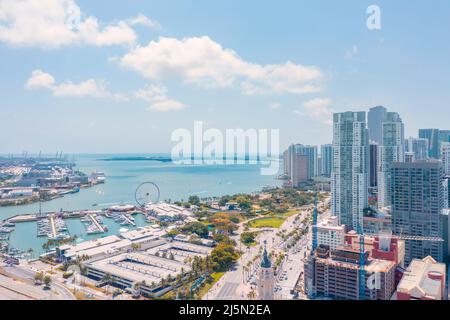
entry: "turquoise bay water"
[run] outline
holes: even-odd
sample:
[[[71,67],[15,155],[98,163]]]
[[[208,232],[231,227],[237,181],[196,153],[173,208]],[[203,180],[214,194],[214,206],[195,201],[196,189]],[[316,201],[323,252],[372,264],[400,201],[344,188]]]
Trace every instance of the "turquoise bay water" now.
[[[106,173],[106,183],[82,190],[78,193],[69,195],[47,202],[42,203],[42,211],[47,212],[63,210],[80,210],[106,208],[116,204],[135,204],[134,197],[135,190],[140,183],[150,181],[155,183],[159,186],[161,193],[160,200],[185,200],[191,195],[196,195],[200,197],[219,196],[226,194],[245,193],[260,191],[262,187],[269,185],[273,186],[281,184],[272,176],[261,176],[259,165],[179,165],[172,163],[153,161],[102,161],[101,159],[114,157],[137,156],[135,155],[103,155],[75,155],[75,161],[78,169],[88,174],[98,170]],[[42,244],[47,240],[43,238],[37,238],[37,228],[35,223],[17,223],[15,231],[11,234],[10,241],[11,246],[25,250],[32,247],[36,252],[41,252]],[[111,220],[105,219],[105,223],[109,230],[106,234],[98,235],[86,235],[84,227],[80,221],[71,219],[66,221],[70,234],[86,240],[117,233],[121,226]],[[0,207],[0,220],[19,214],[39,212],[39,203],[29,205],[10,207]],[[145,224],[145,218],[141,215],[135,215],[136,223],[141,226]],[[142,156],[155,156],[153,155],[138,155]]]

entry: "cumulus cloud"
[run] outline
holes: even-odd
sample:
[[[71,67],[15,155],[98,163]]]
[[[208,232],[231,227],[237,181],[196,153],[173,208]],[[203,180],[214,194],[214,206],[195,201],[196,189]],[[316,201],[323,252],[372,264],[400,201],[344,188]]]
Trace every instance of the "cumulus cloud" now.
[[[137,36],[131,25],[142,24],[149,26],[153,26],[157,24],[141,14],[129,21],[123,20],[110,24],[102,25],[96,17],[90,16],[83,17],[81,10],[74,0],[0,0],[0,41],[14,46],[27,47],[56,48],[69,45],[89,45],[100,46],[123,45],[131,45],[136,42]]]
[[[141,25],[149,28],[152,29],[158,30],[162,29],[161,24],[157,21],[152,20],[150,19],[146,16],[141,13],[138,14],[138,15],[134,17],[127,20],[127,23],[131,26],[137,25]]]
[[[157,112],[162,112],[180,110],[185,109],[186,105],[167,96],[167,88],[160,85],[150,85],[145,88],[137,90],[134,94],[135,99],[140,99],[150,103],[149,110]]]
[[[70,81],[66,81],[58,85],[52,75],[41,70],[34,70],[25,85],[25,88],[29,90],[50,90],[54,96],[61,97],[84,97],[107,98],[119,101],[127,100],[126,96],[121,94],[114,94],[108,91],[106,82],[102,80],[89,79],[78,83],[74,83]]]
[[[332,100],[328,98],[315,98],[305,102],[303,105],[305,109],[305,113],[309,116],[318,120],[323,124],[332,125],[332,117],[333,111],[330,107]]]
[[[233,50],[224,48],[218,43],[206,36],[201,37],[194,37],[181,39],[161,37],[158,41],[152,41],[146,46],[138,46],[118,60],[121,66],[131,69],[152,80],[160,80],[164,78],[177,78],[183,82],[209,88],[216,88],[239,87],[243,93],[248,95],[272,93],[288,93],[299,94],[312,93],[321,91],[321,87],[324,77],[320,69],[314,66],[304,66],[288,61],[283,64],[271,64],[263,65],[245,61]]]

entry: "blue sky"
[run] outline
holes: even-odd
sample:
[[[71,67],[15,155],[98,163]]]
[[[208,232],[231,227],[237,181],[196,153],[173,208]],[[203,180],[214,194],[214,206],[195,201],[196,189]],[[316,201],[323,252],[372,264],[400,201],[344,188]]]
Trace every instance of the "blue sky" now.
[[[0,0],[6,14],[0,14],[0,112],[2,140],[0,153],[41,152],[54,153],[57,149],[70,153],[87,152],[169,152],[173,144],[170,140],[170,133],[177,128],[192,129],[194,120],[202,120],[208,128],[279,128],[282,148],[291,143],[319,144],[331,142],[330,114],[335,111],[364,110],[380,104],[400,113],[405,123],[406,135],[416,135],[419,127],[450,128],[450,4],[447,0],[423,1],[190,1],[142,1]],[[368,30],[366,26],[366,9],[373,3],[381,8],[381,30]],[[81,10],[81,30],[65,31],[68,13],[60,8],[74,7]]]

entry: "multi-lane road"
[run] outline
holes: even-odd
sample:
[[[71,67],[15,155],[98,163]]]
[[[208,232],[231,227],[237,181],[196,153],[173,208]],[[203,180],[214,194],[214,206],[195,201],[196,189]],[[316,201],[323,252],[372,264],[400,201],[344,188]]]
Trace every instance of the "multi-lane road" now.
[[[284,230],[285,234],[308,226],[303,225],[302,220],[311,214],[311,206],[299,209],[299,214],[288,217],[279,229],[252,229],[249,231],[261,231],[258,235],[256,240],[258,245],[248,249],[241,244],[239,240],[240,235],[243,231],[243,223],[233,237],[238,244],[243,254],[237,262],[232,270],[227,272],[210,290],[203,298],[207,300],[233,300],[248,299],[248,293],[254,289],[257,282],[257,267],[253,269],[253,272],[245,271],[245,266],[257,256],[260,252],[262,244],[266,241],[268,252],[273,251],[277,253],[285,253],[285,258],[280,267],[276,277],[275,299],[293,299],[294,296],[291,291],[295,286],[301,274],[304,270],[303,259],[305,257],[309,240],[309,233],[303,236],[292,246],[288,249],[285,241],[277,234],[279,230]],[[320,220],[329,215],[327,212],[319,217]],[[325,205],[329,202],[328,198],[318,206]]]

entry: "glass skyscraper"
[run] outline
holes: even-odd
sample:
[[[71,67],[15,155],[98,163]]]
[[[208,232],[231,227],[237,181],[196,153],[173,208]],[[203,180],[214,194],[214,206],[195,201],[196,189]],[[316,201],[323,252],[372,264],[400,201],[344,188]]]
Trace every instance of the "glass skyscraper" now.
[[[391,166],[393,162],[404,162],[404,125],[398,113],[392,112],[387,112],[382,123],[382,141],[379,147],[379,159],[378,163],[379,167],[378,174],[378,207],[381,209],[390,206],[391,200]]]
[[[423,138],[428,140],[428,156],[431,158],[435,159],[439,159],[440,157],[440,133],[439,129],[419,129],[419,138]]]

